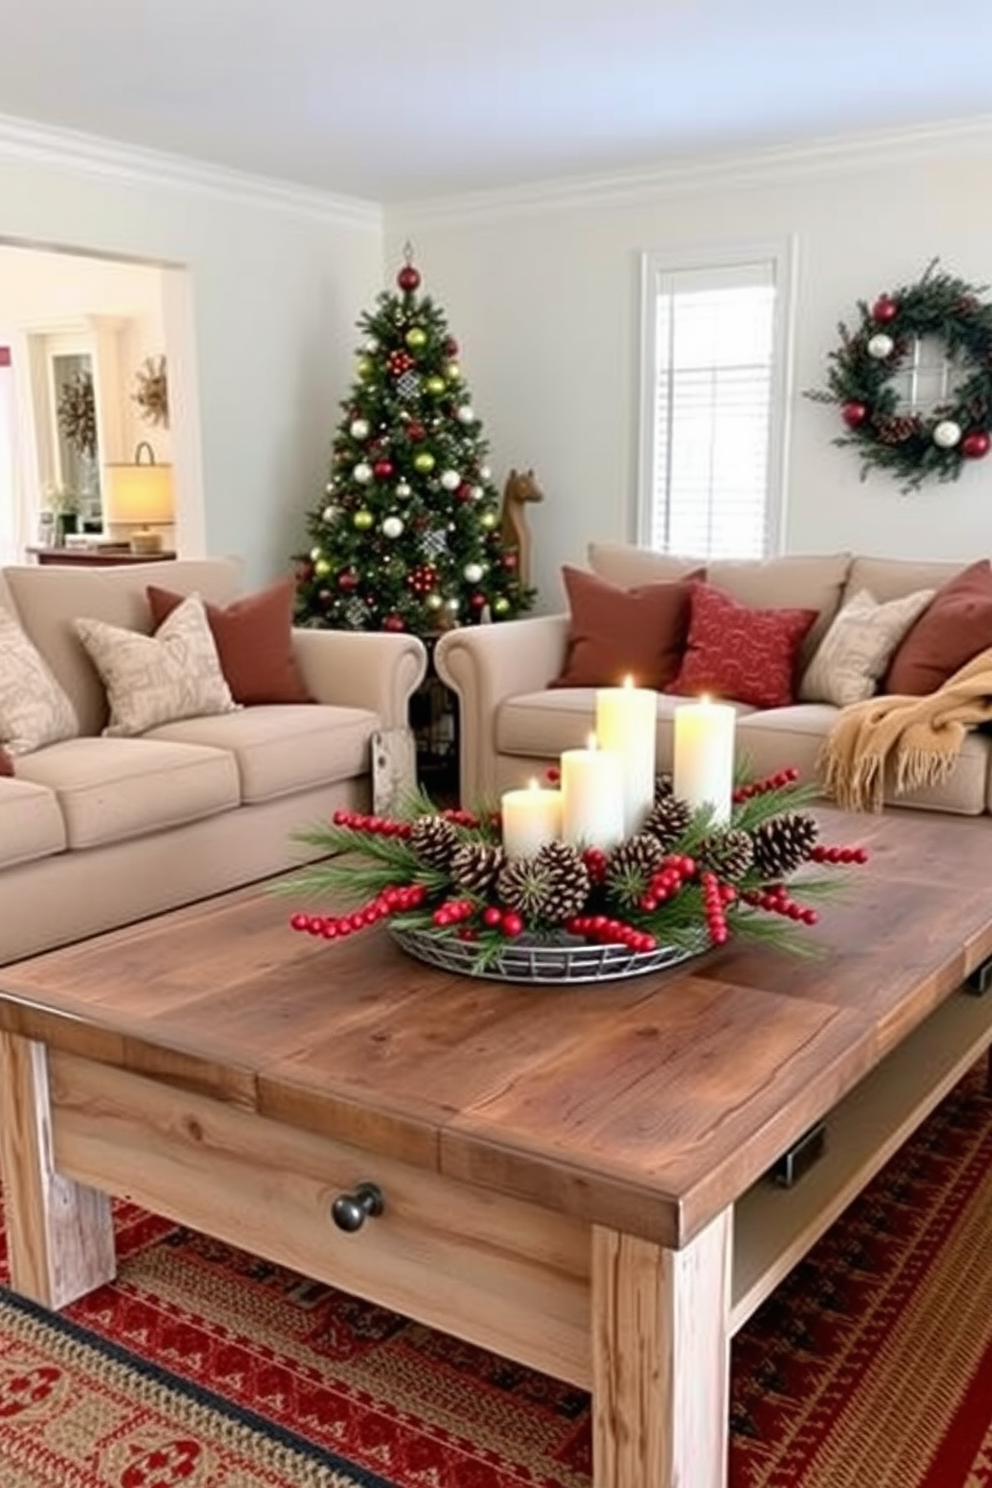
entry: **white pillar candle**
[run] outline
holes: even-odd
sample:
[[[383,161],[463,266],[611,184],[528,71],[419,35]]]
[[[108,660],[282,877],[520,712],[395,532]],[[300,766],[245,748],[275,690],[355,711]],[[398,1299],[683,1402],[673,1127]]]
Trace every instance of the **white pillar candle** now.
[[[632,677],[626,677],[623,687],[596,690],[596,737],[601,749],[619,754],[622,762],[624,802],[624,835],[629,837],[640,830],[653,805],[656,758],[657,692],[635,687]]]
[[[501,798],[502,838],[503,849],[508,857],[528,857],[537,853],[543,845],[561,839],[562,807],[560,791],[540,788],[536,780],[531,780],[529,788],[506,791]]]
[[[623,796],[622,763],[619,754],[598,749],[596,738],[591,736],[588,749],[566,750],[561,757],[562,839],[576,846],[593,846],[608,850],[623,839]]]
[[[695,703],[677,705],[674,713],[673,792],[695,809],[705,804],[712,806],[712,819],[716,824],[730,821],[733,788],[735,711],[730,705],[715,703],[704,697]]]

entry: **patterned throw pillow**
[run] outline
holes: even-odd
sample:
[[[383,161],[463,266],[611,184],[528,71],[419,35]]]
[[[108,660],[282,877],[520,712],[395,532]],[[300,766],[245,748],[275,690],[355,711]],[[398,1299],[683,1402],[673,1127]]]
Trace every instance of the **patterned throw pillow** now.
[[[205,716],[233,711],[236,707],[221,669],[202,600],[195,593],[184,600],[167,618],[152,637],[89,618],[76,619],[74,627],[105,684],[110,713],[105,735],[135,736],[163,724],[190,717]]]
[[[13,615],[0,606],[0,742],[10,756],[28,754],[45,746],[78,735],[79,725],[73,705]]]
[[[801,643],[819,614],[814,608],[753,609],[742,605],[722,591],[702,582],[692,585],[692,606],[686,653],[678,676],[667,691],[681,695],[710,695],[764,709],[788,706],[794,701],[794,680]]]
[[[883,604],[878,603],[868,590],[860,590],[837,614],[816,652],[801,681],[799,695],[802,700],[831,703],[843,707],[873,696],[899,643],[933,598],[935,590],[921,590]]]

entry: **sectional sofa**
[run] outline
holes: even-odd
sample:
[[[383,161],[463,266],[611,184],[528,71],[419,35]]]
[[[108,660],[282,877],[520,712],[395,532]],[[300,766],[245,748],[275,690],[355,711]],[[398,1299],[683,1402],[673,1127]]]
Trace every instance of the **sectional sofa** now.
[[[370,809],[373,735],[406,729],[410,696],[424,675],[427,654],[413,636],[290,629],[288,588],[274,607],[286,615],[281,639],[255,627],[244,661],[250,674],[267,659],[294,668],[291,688],[252,692],[251,676],[240,680],[248,696],[311,699],[226,704],[205,716],[182,716],[141,731],[107,736],[108,684],[79,635],[78,619],[105,643],[119,641],[121,631],[148,637],[155,627],[147,589],[159,589],[166,609],[194,593],[232,624],[257,620],[253,598],[242,594],[241,564],[232,559],[156,562],[123,568],[15,567],[0,571],[0,621],[17,626],[0,646],[0,690],[22,634],[40,656],[39,693],[53,680],[71,705],[71,721],[57,720],[52,743],[6,755],[7,774],[0,777],[0,964],[244,884],[301,863],[307,853],[292,835],[340,807]],[[25,701],[23,687],[7,700],[15,714]],[[144,681],[132,690],[135,702],[153,694]]]
[[[460,783],[463,802],[491,800],[507,788],[542,776],[566,748],[583,747],[594,723],[595,688],[554,685],[566,670],[571,628],[570,614],[559,613],[450,632],[437,645],[435,661],[438,674],[457,696],[460,722]],[[758,776],[792,765],[805,781],[817,781],[820,750],[840,707],[804,685],[833,621],[851,601],[867,592],[881,605],[912,595],[940,593],[963,573],[966,563],[917,561],[838,553],[823,555],[795,555],[754,562],[721,560],[705,562],[705,581],[743,606],[816,611],[796,657],[794,696],[785,706],[757,707],[727,695],[737,710],[736,749]],[[992,740],[982,731],[968,734],[951,777],[940,786],[897,795],[889,785],[886,803],[974,815],[992,810]],[[626,545],[594,543],[589,547],[589,571],[601,581],[626,592],[679,581],[701,569],[702,561],[667,557]],[[660,769],[671,767],[673,710],[682,698],[661,690],[657,705],[657,755]],[[992,574],[984,563],[983,617],[992,616]],[[924,620],[927,601],[921,600],[908,612]],[[601,685],[619,685],[621,676],[599,677]]]

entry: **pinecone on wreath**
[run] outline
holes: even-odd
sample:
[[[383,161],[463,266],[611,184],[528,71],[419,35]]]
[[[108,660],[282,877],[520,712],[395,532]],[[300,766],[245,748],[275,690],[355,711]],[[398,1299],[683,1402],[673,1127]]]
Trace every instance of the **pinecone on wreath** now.
[[[780,879],[796,870],[808,857],[818,835],[818,826],[814,819],[806,813],[786,813],[771,818],[754,829],[751,835],[754,852],[754,868],[762,880]]]

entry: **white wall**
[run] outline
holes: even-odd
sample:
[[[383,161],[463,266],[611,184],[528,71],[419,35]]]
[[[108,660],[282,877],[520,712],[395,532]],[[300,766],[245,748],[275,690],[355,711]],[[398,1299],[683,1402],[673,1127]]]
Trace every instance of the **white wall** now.
[[[200,168],[140,169],[110,155],[102,164],[60,164],[56,149],[13,150],[0,141],[0,239],[38,246],[58,245],[187,267],[191,288],[202,445],[203,523],[189,522],[208,552],[243,554],[253,583],[287,570],[290,554],[305,544],[303,517],[323,491],[330,440],[351,372],[356,316],[381,287],[381,218],[377,208],[243,182]]]
[[[930,486],[904,497],[890,478],[874,474],[862,485],[855,454],[830,444],[840,427],[836,409],[806,400],[802,390],[822,386],[839,319],[853,317],[857,300],[917,279],[935,255],[945,270],[979,286],[992,278],[992,199],[983,187],[992,154],[992,132],[949,128],[922,139],[878,141],[873,149],[796,152],[697,171],[574,187],[387,212],[386,263],[400,263],[402,242],[412,237],[425,286],[446,310],[499,479],[510,465],[534,465],[545,489],[545,503],[529,509],[543,610],[560,606],[559,566],[564,561],[582,563],[590,539],[634,539],[637,463],[638,272],[640,252],[731,245],[795,235],[798,251],[784,545],[790,551],[854,550],[895,555],[961,558],[992,552],[992,458],[967,469],[958,483]]]

